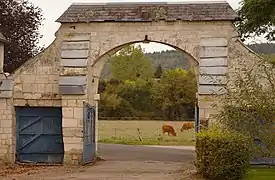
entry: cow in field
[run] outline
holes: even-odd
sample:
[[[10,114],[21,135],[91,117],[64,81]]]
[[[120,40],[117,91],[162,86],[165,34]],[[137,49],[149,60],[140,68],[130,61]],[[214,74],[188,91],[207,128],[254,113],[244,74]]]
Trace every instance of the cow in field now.
[[[174,135],[172,136],[176,136],[176,133],[174,129],[171,125],[163,125],[162,128],[163,135],[164,134],[167,132],[170,137],[170,134]]]
[[[188,123],[184,123],[181,129],[180,129],[182,133],[184,130],[194,129],[194,123],[190,122],[186,122]]]

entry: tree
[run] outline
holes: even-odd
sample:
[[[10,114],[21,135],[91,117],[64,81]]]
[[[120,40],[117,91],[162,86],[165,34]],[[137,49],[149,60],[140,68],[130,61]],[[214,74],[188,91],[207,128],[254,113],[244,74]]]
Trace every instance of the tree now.
[[[236,65],[235,73],[231,75],[226,87],[225,86],[227,92],[225,95],[220,97],[220,99],[216,105],[218,106],[219,112],[216,118],[225,128],[239,132],[248,136],[261,146],[265,146],[265,149],[256,149],[260,151],[261,155],[266,156],[273,157],[275,153],[274,151],[275,139],[274,133],[275,115],[275,76],[274,65],[270,64],[266,59],[261,59],[252,63],[248,61],[241,61],[240,59]]]
[[[187,72],[187,71],[183,69],[178,68],[164,71],[159,83],[155,84],[153,88],[153,94],[154,102],[161,110],[165,112],[166,115],[169,120],[175,120],[179,118],[183,118],[187,114],[186,109],[187,106],[193,106],[196,101],[197,84],[196,80],[195,75],[191,70]]]
[[[27,60],[37,54],[41,49],[38,45],[39,40],[41,36],[38,30],[41,24],[42,20],[42,13],[41,9],[37,7],[32,4],[27,0],[22,1],[14,0],[0,0],[0,30],[9,42],[9,43],[5,45],[5,55],[4,68],[5,72],[12,72],[21,65]]]
[[[162,68],[163,67],[159,64],[154,74],[155,76],[155,78],[161,78],[163,72]]]
[[[275,1],[273,0],[243,0],[241,4],[242,5],[240,9],[239,8],[238,13],[241,19],[242,20],[237,23],[237,26],[240,32],[243,36],[245,38],[257,35],[258,36],[264,34],[265,34],[265,38],[271,41],[275,40],[275,30],[273,27],[275,24],[275,10],[274,12],[275,6]]]
[[[130,117],[128,116],[132,117],[135,116],[135,111],[132,107],[130,103],[126,100],[120,97],[117,92],[117,87],[121,84],[118,84],[118,82],[113,83],[107,82],[103,92],[101,92],[101,97],[99,105],[99,115],[102,117]]]
[[[146,80],[152,78],[153,74],[153,70],[152,67],[151,62],[144,54],[140,45],[136,47],[133,44],[122,49],[119,53],[115,55],[110,58],[112,75],[115,79],[124,80],[133,80],[142,79]]]
[[[151,91],[152,87],[152,83],[140,79],[136,81],[130,81],[128,80],[123,83],[125,84],[120,84],[117,88],[117,94],[122,98],[129,102],[129,103],[136,111],[143,112],[151,112],[153,111],[152,100],[152,95]]]

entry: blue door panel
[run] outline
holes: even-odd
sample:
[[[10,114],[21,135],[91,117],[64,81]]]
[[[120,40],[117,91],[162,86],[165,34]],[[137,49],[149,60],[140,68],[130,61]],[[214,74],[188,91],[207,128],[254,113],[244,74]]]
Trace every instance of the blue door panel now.
[[[26,136],[24,135],[19,137],[20,140],[19,143],[20,150],[19,148],[20,153],[30,153],[28,152],[37,153],[63,153],[62,148],[63,150],[63,145],[62,140],[60,137],[60,135],[51,136],[47,135],[41,135],[40,137],[36,138],[36,136],[32,135],[28,135]]]
[[[63,156],[60,156],[60,154],[46,154],[36,153],[38,154],[32,153],[31,157],[29,154],[25,154],[23,153],[21,154],[20,155],[20,159],[18,160],[19,162],[30,163],[54,163],[58,164],[62,162],[63,162]]]
[[[16,107],[16,113],[18,113],[22,116],[28,116],[33,117],[38,116],[42,114],[44,115],[48,115],[58,117],[62,117],[62,109],[60,108],[44,107],[43,108],[39,107]]]
[[[199,130],[200,123],[199,120],[199,108],[197,102],[195,105],[195,132],[198,132]]]
[[[17,161],[22,162],[45,163],[62,163],[64,155],[64,147],[62,135],[62,112],[61,108],[45,108],[21,107],[17,107],[16,110],[17,132],[17,140],[16,147]]]
[[[96,156],[95,151],[95,115],[96,111],[95,107],[93,107],[86,103],[84,103],[83,116],[84,117],[83,120],[83,164],[87,164],[88,163],[93,162]]]

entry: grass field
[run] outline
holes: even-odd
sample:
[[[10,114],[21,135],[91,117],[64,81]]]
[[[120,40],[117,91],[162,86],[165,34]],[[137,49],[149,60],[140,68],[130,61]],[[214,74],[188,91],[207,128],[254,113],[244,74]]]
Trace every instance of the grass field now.
[[[275,179],[275,168],[271,168],[257,167],[258,168],[254,167],[256,168],[251,168],[248,172],[248,177],[247,175],[246,180],[271,180]]]
[[[195,135],[194,130],[190,130],[182,132],[179,130],[184,122],[182,121],[153,121],[149,120],[143,121],[111,121],[99,120],[99,142],[109,143],[126,144],[152,145],[185,145],[187,146],[194,145],[195,141]],[[163,135],[161,128],[163,124],[169,124],[173,126],[177,134],[176,138],[172,136],[169,137],[167,134]]]

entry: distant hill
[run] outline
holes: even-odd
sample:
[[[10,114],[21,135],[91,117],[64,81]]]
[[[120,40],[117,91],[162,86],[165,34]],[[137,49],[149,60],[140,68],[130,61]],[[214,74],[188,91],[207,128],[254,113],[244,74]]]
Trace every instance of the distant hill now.
[[[178,68],[189,69],[189,64],[187,55],[179,51],[173,50],[169,50],[165,51],[150,53],[145,53],[145,57],[146,55],[152,62],[152,64],[155,68],[160,64],[164,70],[165,69]],[[106,78],[111,76],[110,67],[110,62],[107,62],[104,67],[102,71],[101,78]]]
[[[275,44],[273,43],[263,43],[259,44],[255,44],[247,45],[249,48],[255,52],[259,53],[270,54],[275,54]]]
[[[189,69],[189,64],[187,55],[179,51],[173,50],[168,50],[166,51],[157,52],[151,53],[145,53],[146,56],[151,59],[152,63],[152,65],[156,68],[160,63],[162,67],[164,69],[176,68],[176,67],[180,68]],[[255,52],[260,53],[271,54],[275,54],[275,43],[263,43],[259,44],[256,44],[246,45]],[[101,76],[101,78],[106,78],[111,76],[110,68],[110,64],[111,63],[107,62],[104,67]]]

